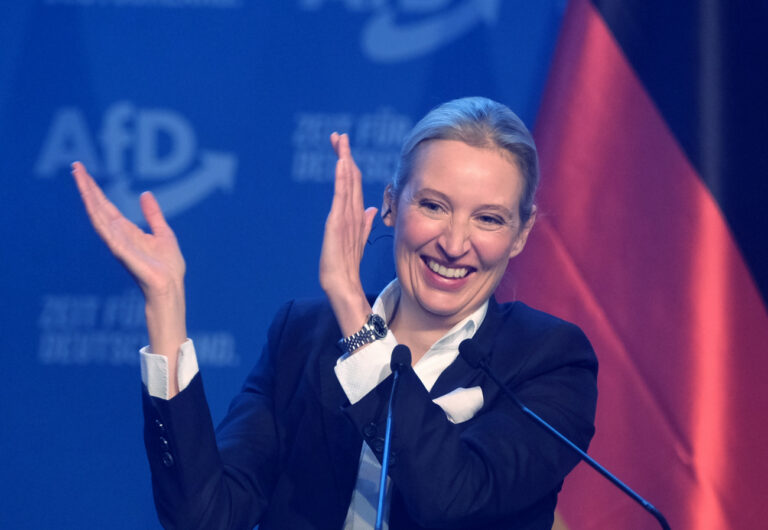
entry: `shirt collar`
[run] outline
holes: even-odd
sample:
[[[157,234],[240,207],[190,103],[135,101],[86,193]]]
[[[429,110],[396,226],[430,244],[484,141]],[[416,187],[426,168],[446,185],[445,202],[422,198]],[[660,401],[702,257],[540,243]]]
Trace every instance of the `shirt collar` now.
[[[440,339],[434,344],[430,350],[437,349],[458,349],[458,344],[464,339],[473,337],[475,333],[482,323],[486,315],[488,307],[487,299],[481,306],[452,328]],[[396,277],[384,288],[375,301],[372,308],[373,312],[379,315],[389,324],[401,295],[401,287],[398,279]]]

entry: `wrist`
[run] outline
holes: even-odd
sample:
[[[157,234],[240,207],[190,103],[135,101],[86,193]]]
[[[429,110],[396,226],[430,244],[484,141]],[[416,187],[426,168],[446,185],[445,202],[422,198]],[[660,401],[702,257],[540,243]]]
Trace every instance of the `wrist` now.
[[[187,338],[185,314],[185,303],[183,295],[146,299],[145,314],[151,350],[155,353],[175,358],[181,345]]]
[[[361,288],[357,290],[346,291],[342,294],[332,296],[328,293],[328,297],[341,332],[344,337],[350,336],[360,330],[367,320],[372,311],[371,306]]]
[[[159,306],[173,304],[177,305],[184,301],[185,291],[183,278],[178,279],[171,279],[165,280],[157,284],[151,286],[147,284],[140,284],[145,300],[148,305]]]

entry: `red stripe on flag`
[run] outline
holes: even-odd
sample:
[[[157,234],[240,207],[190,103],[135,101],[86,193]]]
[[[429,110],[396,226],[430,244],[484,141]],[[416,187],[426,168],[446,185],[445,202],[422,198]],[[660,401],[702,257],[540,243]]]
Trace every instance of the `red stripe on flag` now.
[[[538,221],[525,252],[512,263],[497,295],[502,301],[515,298],[579,324],[592,340],[601,362],[596,436],[589,452],[663,511],[674,529],[764,528],[768,523],[766,492],[768,433],[768,314],[718,206],[685,156],[597,11],[586,1],[574,0],[568,9],[536,130],[543,180]],[[570,529],[654,528],[653,518],[583,464],[567,479],[558,510]]]

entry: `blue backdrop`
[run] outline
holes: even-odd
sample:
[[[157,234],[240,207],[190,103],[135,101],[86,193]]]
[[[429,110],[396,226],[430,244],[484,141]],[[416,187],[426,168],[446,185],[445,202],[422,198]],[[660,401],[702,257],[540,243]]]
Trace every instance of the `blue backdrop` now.
[[[566,0],[295,0],[251,2],[244,0],[41,0],[5,3],[0,8],[0,156],[3,180],[0,196],[0,319],[3,383],[0,387],[0,528],[157,528],[141,434],[138,350],[146,341],[141,293],[91,230],[68,170],[72,160],[82,160],[122,211],[138,221],[138,194],[148,188],[156,194],[180,240],[187,262],[188,329],[197,346],[214,420],[218,421],[258,354],[273,311],[288,298],[318,296],[317,265],[324,221],[331,198],[334,157],[327,138],[331,130],[348,131],[363,174],[366,203],[379,206],[384,185],[392,173],[402,136],[416,120],[437,103],[460,96],[483,95],[508,103],[532,127]],[[363,266],[364,286],[374,293],[392,277],[391,240],[377,220]]]

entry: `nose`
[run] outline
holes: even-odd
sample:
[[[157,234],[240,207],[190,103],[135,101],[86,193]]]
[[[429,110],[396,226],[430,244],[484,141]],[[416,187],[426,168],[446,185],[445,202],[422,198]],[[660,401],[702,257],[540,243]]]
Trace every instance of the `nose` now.
[[[446,224],[438,238],[437,242],[439,246],[448,258],[454,259],[459,258],[468,252],[470,245],[470,234],[469,229],[466,225],[453,221]]]

